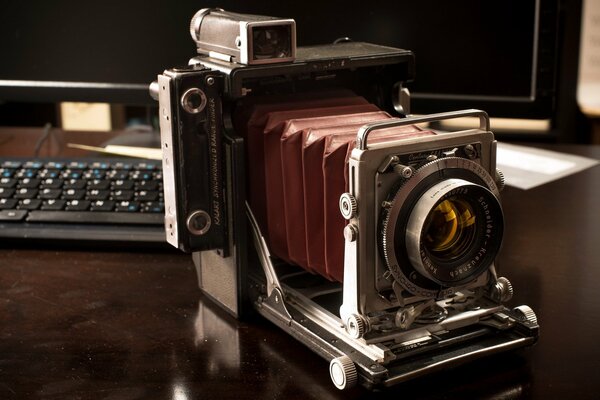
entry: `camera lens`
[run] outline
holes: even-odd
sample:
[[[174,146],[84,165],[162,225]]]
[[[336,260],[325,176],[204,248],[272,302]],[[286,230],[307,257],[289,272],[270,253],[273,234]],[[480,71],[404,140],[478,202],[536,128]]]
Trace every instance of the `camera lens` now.
[[[441,181],[433,185],[421,195],[410,213],[406,229],[406,251],[411,264],[420,274],[437,283],[446,286],[460,285],[473,279],[489,268],[499,250],[503,229],[503,217],[500,203],[493,193],[481,185],[461,179],[452,178]]]
[[[393,277],[405,289],[416,296],[437,297],[442,296],[474,281],[492,267],[500,248],[503,236],[504,220],[498,191],[492,176],[476,162],[458,157],[443,157],[430,162],[419,168],[408,180],[392,190],[381,210],[379,245],[386,266]]]
[[[434,257],[450,261],[457,259],[464,255],[472,245],[476,229],[475,230],[477,219],[474,210],[468,199],[462,198],[458,196],[453,196],[438,204],[427,216],[424,225],[424,231],[422,242],[425,249]]]
[[[252,53],[254,60],[270,59],[275,58],[286,58],[291,57],[291,29],[289,25],[281,25],[277,26],[255,26],[252,30],[253,48]]]

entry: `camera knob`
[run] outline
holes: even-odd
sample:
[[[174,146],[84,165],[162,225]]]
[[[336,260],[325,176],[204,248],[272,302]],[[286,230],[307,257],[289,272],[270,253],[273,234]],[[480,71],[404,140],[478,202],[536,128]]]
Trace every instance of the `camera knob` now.
[[[534,325],[538,325],[537,317],[535,313],[529,306],[525,305],[521,305],[514,308],[513,310],[520,318],[523,322],[528,322]]]
[[[357,382],[357,371],[354,362],[346,355],[345,355],[332,359],[330,363],[330,376],[334,385],[339,389],[342,390],[353,387]]]
[[[340,197],[339,204],[340,210],[343,217],[348,220],[356,216],[357,210],[357,202],[355,198],[352,194],[348,193],[343,193]]]
[[[362,337],[365,333],[365,322],[361,316],[353,314],[348,317],[346,324],[346,330],[350,336],[354,339],[358,339]]]
[[[505,185],[505,177],[502,171],[501,170],[496,168],[495,173],[495,181],[499,191],[501,191],[504,189]]]
[[[502,302],[506,302],[510,300],[513,296],[514,291],[512,285],[508,279],[504,277],[499,277],[495,285],[495,300]]]

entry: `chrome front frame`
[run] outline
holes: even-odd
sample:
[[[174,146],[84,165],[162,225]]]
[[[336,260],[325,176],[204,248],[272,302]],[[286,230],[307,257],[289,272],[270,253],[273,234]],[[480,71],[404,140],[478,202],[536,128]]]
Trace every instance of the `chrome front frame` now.
[[[310,274],[300,269],[288,274],[284,265],[281,271],[271,255],[248,206],[248,215],[261,267],[250,271],[251,297],[258,312],[302,342],[322,357],[331,361],[343,357],[349,357],[356,368],[360,382],[367,387],[391,385],[484,356],[533,344],[537,339],[538,327],[536,321],[526,319],[518,312],[507,308],[489,296],[481,295],[472,303],[462,306],[452,303],[461,290],[467,292],[488,286],[497,279],[494,266],[470,284],[447,293],[448,297],[436,302],[437,306],[451,310],[444,319],[428,324],[414,324],[407,329],[367,333],[372,313],[399,306],[381,297],[376,288],[374,269],[383,269],[374,241],[377,231],[376,175],[383,159],[389,154],[406,153],[445,148],[477,142],[481,144],[479,164],[489,172],[495,168],[495,142],[488,128],[487,114],[474,110],[464,112],[440,114],[423,118],[407,118],[400,121],[402,125],[475,115],[480,116],[481,123],[478,129],[404,140],[394,143],[366,145],[369,126],[362,128],[350,159],[350,193],[356,198],[358,209],[348,223],[356,226],[355,235],[346,235],[346,242],[343,284],[324,281],[313,287],[295,284]],[[338,296],[341,305],[339,314],[323,305],[322,297]],[[359,332],[349,327],[349,321],[365,323],[366,328]],[[467,328],[467,333],[453,334],[459,328]],[[497,195],[498,190],[493,181],[488,184]],[[411,300],[417,302],[424,299],[417,296]]]

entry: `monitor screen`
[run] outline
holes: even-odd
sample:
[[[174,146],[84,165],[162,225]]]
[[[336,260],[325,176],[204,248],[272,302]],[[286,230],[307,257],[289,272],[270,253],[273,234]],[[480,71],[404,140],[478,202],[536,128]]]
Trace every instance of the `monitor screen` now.
[[[0,16],[0,43],[3,61],[0,65],[0,101],[47,102],[69,101],[96,101],[127,104],[152,104],[146,87],[164,69],[184,64],[195,55],[195,46],[189,34],[189,20],[200,7],[219,7],[233,11],[293,18],[297,21],[297,45],[328,43],[340,37],[409,49],[416,54],[416,80],[409,85],[413,98],[413,112],[422,113],[469,107],[481,108],[496,116],[548,118],[552,115],[556,67],[557,0],[456,0],[451,2],[399,0],[395,1],[373,0],[359,7],[349,7],[347,1],[313,2],[274,2],[270,1],[240,2],[229,0],[201,2],[184,0],[173,2],[149,0],[87,2],[59,0],[55,1],[5,1]]]

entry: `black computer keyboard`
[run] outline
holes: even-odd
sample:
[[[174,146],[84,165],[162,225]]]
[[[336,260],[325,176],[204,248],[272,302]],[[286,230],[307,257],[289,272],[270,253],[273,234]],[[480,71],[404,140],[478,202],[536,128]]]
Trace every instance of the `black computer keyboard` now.
[[[157,161],[143,161],[128,159],[103,158],[93,159],[36,159],[0,158],[0,237],[18,239],[43,239],[110,242],[165,242],[164,225],[164,208],[161,164]]]

